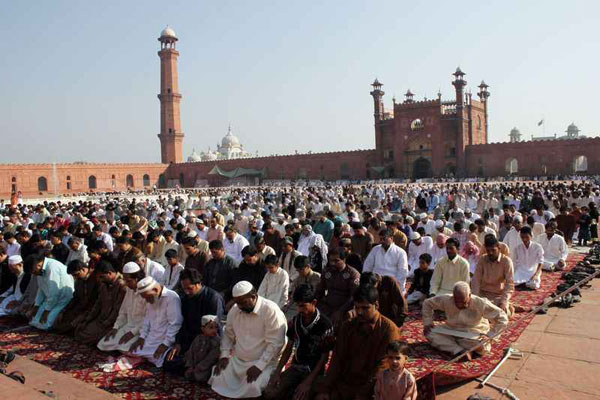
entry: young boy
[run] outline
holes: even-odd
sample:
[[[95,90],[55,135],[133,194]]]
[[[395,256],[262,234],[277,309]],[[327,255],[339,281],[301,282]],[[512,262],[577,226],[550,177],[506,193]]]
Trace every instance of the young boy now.
[[[203,383],[207,382],[211,375],[212,367],[217,363],[220,353],[220,345],[221,339],[218,335],[218,324],[216,315],[204,315],[201,320],[202,328],[202,333],[195,338],[185,356],[185,378],[189,380]]]
[[[417,392],[416,381],[414,377],[405,367],[407,359],[405,355],[407,348],[404,343],[397,341],[393,341],[388,344],[386,357],[387,369],[378,372],[376,376],[375,391],[374,400],[387,400],[391,399],[404,400],[417,400]]]
[[[427,253],[419,255],[419,268],[415,270],[413,280],[410,289],[408,290],[406,300],[408,304],[411,304],[419,302],[427,298],[430,290],[430,282],[434,271],[429,269],[433,257]]]
[[[288,274],[286,271],[278,266],[278,258],[274,255],[269,255],[265,257],[265,264],[267,271],[262,281],[258,290],[258,295],[274,302],[282,309],[288,304],[289,279]]]
[[[180,274],[184,269],[184,268],[179,261],[177,251],[173,249],[170,249],[165,252],[166,265],[165,266],[164,283],[167,288],[172,290],[176,290],[179,285],[179,280]]]

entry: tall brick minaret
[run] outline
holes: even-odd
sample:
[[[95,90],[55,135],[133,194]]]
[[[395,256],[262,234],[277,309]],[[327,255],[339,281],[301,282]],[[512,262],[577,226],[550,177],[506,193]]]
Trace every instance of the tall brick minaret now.
[[[180,116],[180,101],[182,96],[179,92],[178,87],[177,59],[179,52],[175,49],[177,40],[175,33],[171,28],[167,27],[161,33],[159,40],[161,44],[161,49],[158,53],[161,61],[161,84],[159,98],[161,107],[160,122],[160,133],[158,136],[161,143],[161,162],[166,164],[173,163],[179,163],[183,161],[182,147],[182,143],[184,135],[181,131]]]

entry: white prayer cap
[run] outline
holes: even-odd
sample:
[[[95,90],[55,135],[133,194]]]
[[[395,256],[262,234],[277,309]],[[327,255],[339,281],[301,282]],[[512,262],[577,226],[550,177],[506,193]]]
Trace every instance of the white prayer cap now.
[[[418,240],[422,237],[421,236],[418,232],[414,231],[410,234],[410,240]]]
[[[137,292],[139,293],[143,293],[150,290],[155,287],[157,283],[153,277],[149,276],[148,276],[140,280],[137,284]]]
[[[435,227],[438,228],[438,229],[443,227],[444,226],[444,222],[441,220],[437,220],[435,223]]]
[[[126,274],[134,273],[140,271],[140,267],[137,263],[133,262],[129,262],[125,264],[123,268],[123,273],[128,273]]]
[[[292,224],[299,224],[299,222],[300,222],[298,218],[294,218],[292,221]]]
[[[217,316],[213,315],[203,315],[201,319],[201,326],[204,326],[211,322],[217,322]]]
[[[195,230],[191,230],[187,233],[186,237],[191,238],[195,238],[197,236],[197,232]]]
[[[277,213],[277,217],[278,219],[282,219],[286,218],[284,216],[284,214],[280,213],[278,215]]]
[[[420,219],[424,219],[427,218],[427,213],[421,213],[419,216]]]
[[[246,281],[241,281],[234,285],[234,286],[232,290],[232,296],[234,297],[238,297],[243,296],[251,292],[254,288],[252,284],[250,282]]]
[[[23,263],[23,260],[21,256],[19,255],[12,255],[14,256],[10,256],[8,261],[10,265],[14,265],[18,264]]]
[[[519,215],[516,215],[514,218],[514,222],[518,222],[522,223],[523,222],[523,218]]]

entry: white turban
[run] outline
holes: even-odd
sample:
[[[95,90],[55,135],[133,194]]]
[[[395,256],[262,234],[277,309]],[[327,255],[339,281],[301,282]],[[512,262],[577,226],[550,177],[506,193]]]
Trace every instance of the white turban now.
[[[201,319],[201,326],[204,326],[211,322],[217,322],[217,316],[213,315],[203,315]]]

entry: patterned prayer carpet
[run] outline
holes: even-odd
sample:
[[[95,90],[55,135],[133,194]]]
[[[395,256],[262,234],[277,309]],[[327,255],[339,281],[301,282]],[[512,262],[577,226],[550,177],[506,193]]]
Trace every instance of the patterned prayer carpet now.
[[[24,323],[11,318],[0,318],[0,349],[11,350],[60,372],[66,373],[76,378],[128,400],[202,400],[223,399],[204,385],[197,385],[163,372],[146,363],[133,370],[107,373],[98,368],[97,364],[106,362],[108,355],[97,350],[80,344],[68,337],[42,332],[31,328],[12,330]],[[454,363],[432,373],[432,370],[448,361],[449,357],[430,347],[423,336],[420,307],[411,308],[408,318],[402,328],[402,337],[409,345],[411,352],[407,368],[419,379],[420,399],[428,399],[435,398],[435,386],[455,383],[481,376],[491,370],[502,358],[504,349],[518,339],[533,317],[522,318],[523,314],[517,314],[511,321],[511,326],[492,346],[492,351],[484,357],[468,362]],[[561,272],[549,273],[544,272],[541,289],[537,291],[517,291],[513,298],[513,303],[525,309],[529,309],[538,305],[555,290],[560,281]],[[571,255],[568,261],[568,269],[572,268],[583,256]]]
[[[420,307],[411,308],[408,316],[402,328],[402,339],[407,342],[411,351],[407,367],[418,380],[419,388],[419,400],[435,399],[435,387],[457,383],[482,376],[490,372],[504,356],[504,350],[512,343],[516,341],[532,320],[534,316],[526,316],[527,312],[517,313],[511,318],[508,329],[499,336],[492,344],[492,349],[487,355],[469,362],[456,362],[434,371],[433,370],[449,361],[450,357],[438,351],[430,346],[423,335],[423,328]],[[544,299],[550,296],[561,282],[562,272],[543,272],[540,290],[535,291],[524,289],[517,289],[512,298],[513,305],[521,307],[527,311],[543,303]],[[584,256],[579,254],[571,254],[567,260],[567,271],[574,267],[576,263],[582,260]]]

